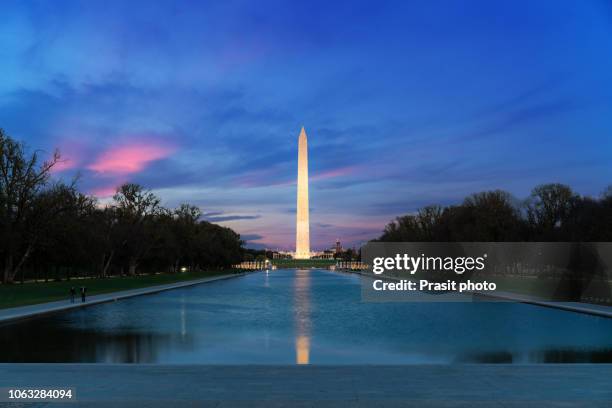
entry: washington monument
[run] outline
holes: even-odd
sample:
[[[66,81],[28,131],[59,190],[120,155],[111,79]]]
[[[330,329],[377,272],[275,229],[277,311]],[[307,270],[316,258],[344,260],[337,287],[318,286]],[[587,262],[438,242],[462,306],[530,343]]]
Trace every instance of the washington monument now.
[[[308,169],[308,157],[307,136],[303,126],[299,135],[298,148],[298,168],[297,191],[296,233],[296,244],[295,259],[309,259],[311,255],[310,250],[309,223]]]

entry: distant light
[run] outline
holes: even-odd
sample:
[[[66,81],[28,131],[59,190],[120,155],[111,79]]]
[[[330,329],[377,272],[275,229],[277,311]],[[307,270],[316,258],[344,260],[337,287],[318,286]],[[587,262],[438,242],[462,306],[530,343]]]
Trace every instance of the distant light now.
[[[181,272],[185,272],[189,269],[186,267],[182,267],[180,268]]]

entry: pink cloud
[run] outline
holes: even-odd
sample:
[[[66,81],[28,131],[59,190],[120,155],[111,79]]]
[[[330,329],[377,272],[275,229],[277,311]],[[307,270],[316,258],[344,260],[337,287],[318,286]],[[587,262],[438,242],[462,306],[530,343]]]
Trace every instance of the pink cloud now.
[[[176,147],[160,141],[149,138],[145,139],[138,138],[109,148],[97,155],[92,163],[85,166],[85,168],[94,172],[99,181],[104,181],[103,185],[98,185],[89,192],[99,197],[111,197],[115,193],[117,186],[129,181],[131,175],[138,173],[146,169],[149,164],[155,161],[168,157],[176,151]]]
[[[74,160],[61,158],[52,168],[52,173],[57,173],[76,168],[77,166],[75,161]]]
[[[112,197],[116,192],[117,186],[111,185],[113,186],[106,186],[98,187],[90,191],[90,193],[96,196],[101,198]],[[120,184],[122,183],[117,183]]]
[[[314,174],[314,175],[310,176],[310,181],[323,180],[342,176],[346,176],[352,174],[356,172],[359,166],[344,166],[346,167],[341,167]]]
[[[107,175],[127,175],[137,173],[145,169],[149,163],[170,156],[176,149],[170,146],[152,143],[146,143],[133,143],[111,148],[101,153],[93,163],[87,166],[87,169]]]

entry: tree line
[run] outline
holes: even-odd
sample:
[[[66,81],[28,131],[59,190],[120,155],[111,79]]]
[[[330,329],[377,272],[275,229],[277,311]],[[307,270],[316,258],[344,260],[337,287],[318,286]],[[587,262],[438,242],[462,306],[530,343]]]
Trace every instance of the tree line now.
[[[111,275],[132,275],[145,272],[178,272],[182,267],[191,270],[228,267],[241,260],[243,250],[240,236],[231,229],[200,220],[201,213],[198,207],[184,203],[174,210],[162,206],[159,197],[138,184],[128,183],[119,187],[109,204],[102,205],[96,197],[79,192],[75,181],[69,184],[52,179],[52,170],[62,161],[59,152],[54,152],[48,160],[41,160],[39,151],[29,152],[24,144],[13,139],[0,129],[0,240],[1,282],[6,283],[28,279],[69,279],[74,275],[104,277]]]
[[[427,206],[412,214],[398,217],[387,225],[378,240],[389,242],[516,242],[520,241],[543,242],[612,242],[612,187],[608,187],[602,195],[596,198],[578,195],[567,185],[555,183],[536,186],[526,200],[517,200],[509,193],[501,190],[489,191],[473,194],[464,199],[461,204],[448,206]]]

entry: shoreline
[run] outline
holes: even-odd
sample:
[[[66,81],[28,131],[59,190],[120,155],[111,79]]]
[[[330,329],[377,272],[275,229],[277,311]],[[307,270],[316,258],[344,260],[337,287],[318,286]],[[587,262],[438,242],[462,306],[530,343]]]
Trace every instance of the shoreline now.
[[[96,295],[89,296],[87,302],[81,302],[77,298],[74,303],[70,303],[70,299],[16,307],[12,308],[0,309],[0,325],[11,323],[16,321],[65,311],[73,309],[91,306],[137,296],[152,294],[164,291],[207,283],[211,282],[239,277],[260,271],[252,271],[221,275],[180,282],[151,286],[135,289],[125,290]]]
[[[551,308],[561,310],[607,318],[612,318],[612,307],[608,306],[576,302],[558,302],[541,300],[531,296],[508,292],[487,293],[483,292],[469,292],[467,291],[463,294],[471,294],[476,297],[489,298],[499,301],[511,301],[543,307]],[[399,282],[402,279],[388,276],[382,277],[379,276],[375,277],[360,271],[344,270],[336,270],[335,272],[349,273],[372,279],[390,280]]]

